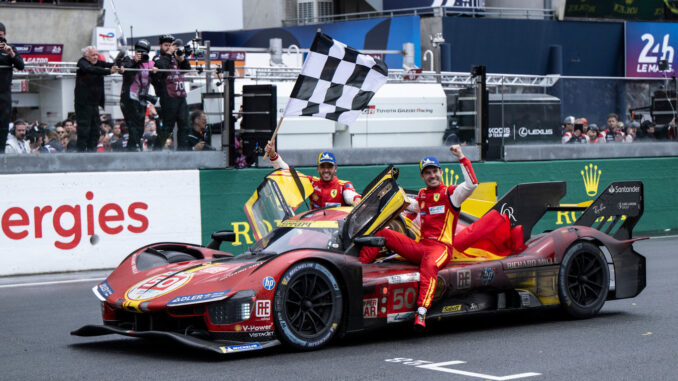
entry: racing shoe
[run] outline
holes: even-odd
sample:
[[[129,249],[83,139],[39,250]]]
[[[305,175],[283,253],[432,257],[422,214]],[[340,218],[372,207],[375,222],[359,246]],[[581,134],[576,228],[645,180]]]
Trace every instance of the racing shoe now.
[[[426,312],[427,312],[426,308],[422,307],[418,307],[415,317],[414,325],[414,329],[416,332],[420,332],[424,330],[426,326],[425,321]]]

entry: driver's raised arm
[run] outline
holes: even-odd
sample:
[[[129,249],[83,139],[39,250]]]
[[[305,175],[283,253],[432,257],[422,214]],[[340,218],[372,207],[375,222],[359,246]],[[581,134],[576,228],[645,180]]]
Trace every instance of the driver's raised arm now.
[[[275,145],[274,141],[268,141],[268,142],[265,148],[265,151],[273,167],[277,169],[281,168],[284,169],[289,169],[289,165],[280,157],[275,150]]]
[[[361,199],[362,196],[358,193],[355,190],[351,182],[347,182],[344,186],[344,190],[343,190],[342,194],[344,201],[347,205],[352,205],[354,206],[358,204]]]
[[[460,208],[463,201],[471,195],[477,186],[478,182],[469,159],[464,156],[459,145],[454,145],[450,146],[450,150],[459,160],[464,178],[464,182],[456,187],[450,198],[452,205],[456,208]]]

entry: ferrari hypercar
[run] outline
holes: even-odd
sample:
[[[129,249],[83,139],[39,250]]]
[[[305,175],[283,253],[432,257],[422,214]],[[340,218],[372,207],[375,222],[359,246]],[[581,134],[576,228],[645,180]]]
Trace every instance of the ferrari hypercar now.
[[[116,334],[146,338],[169,338],[190,346],[228,354],[256,350],[283,344],[300,351],[324,347],[335,338],[413,320],[420,276],[418,267],[383,248],[379,261],[363,265],[358,258],[361,246],[384,247],[383,238],[372,234],[383,228],[397,229],[417,239],[417,221],[406,218],[407,193],[397,182],[395,169],[388,167],[366,187],[359,205],[296,212],[312,192],[311,183],[293,169],[271,171],[244,206],[257,242],[245,252],[236,256],[220,250],[222,242],[235,240],[233,231],[217,231],[207,246],[179,243],[154,243],[132,252],[106,279],[92,289],[101,304],[103,325],[86,325],[71,334],[81,336]],[[595,315],[607,300],[635,297],[646,287],[645,258],[633,249],[632,230],[643,213],[643,184],[638,181],[613,182],[588,207],[560,204],[566,189],[564,182],[518,184],[496,202],[491,203],[489,208],[507,216],[513,229],[512,242],[495,251],[500,243],[486,240],[455,256],[448,266],[439,272],[436,291],[427,319],[437,319],[487,312],[556,307],[577,319]],[[549,210],[577,210],[583,213],[573,225],[532,235],[536,222]],[[480,217],[461,212],[458,232],[473,224]]]

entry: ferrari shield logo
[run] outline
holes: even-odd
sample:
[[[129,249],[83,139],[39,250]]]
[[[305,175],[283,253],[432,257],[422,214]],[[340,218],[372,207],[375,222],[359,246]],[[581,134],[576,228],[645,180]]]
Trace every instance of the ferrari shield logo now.
[[[313,201],[317,201],[318,200],[318,196],[314,193],[311,198],[312,198]]]
[[[434,202],[438,202],[440,198],[440,193],[436,193],[436,195],[435,193],[433,197],[434,201]]]
[[[330,193],[331,197],[334,198],[337,196],[337,191],[336,189],[332,189]]]

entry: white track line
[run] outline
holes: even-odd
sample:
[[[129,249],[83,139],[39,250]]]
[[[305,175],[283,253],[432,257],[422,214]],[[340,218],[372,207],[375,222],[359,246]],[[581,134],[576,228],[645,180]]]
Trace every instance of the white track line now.
[[[101,281],[106,278],[86,278],[84,279],[77,279],[57,281],[36,282],[30,283],[22,283],[12,284],[0,285],[0,288],[10,288],[21,287],[36,286],[53,285],[62,284],[75,283],[84,282]]]

